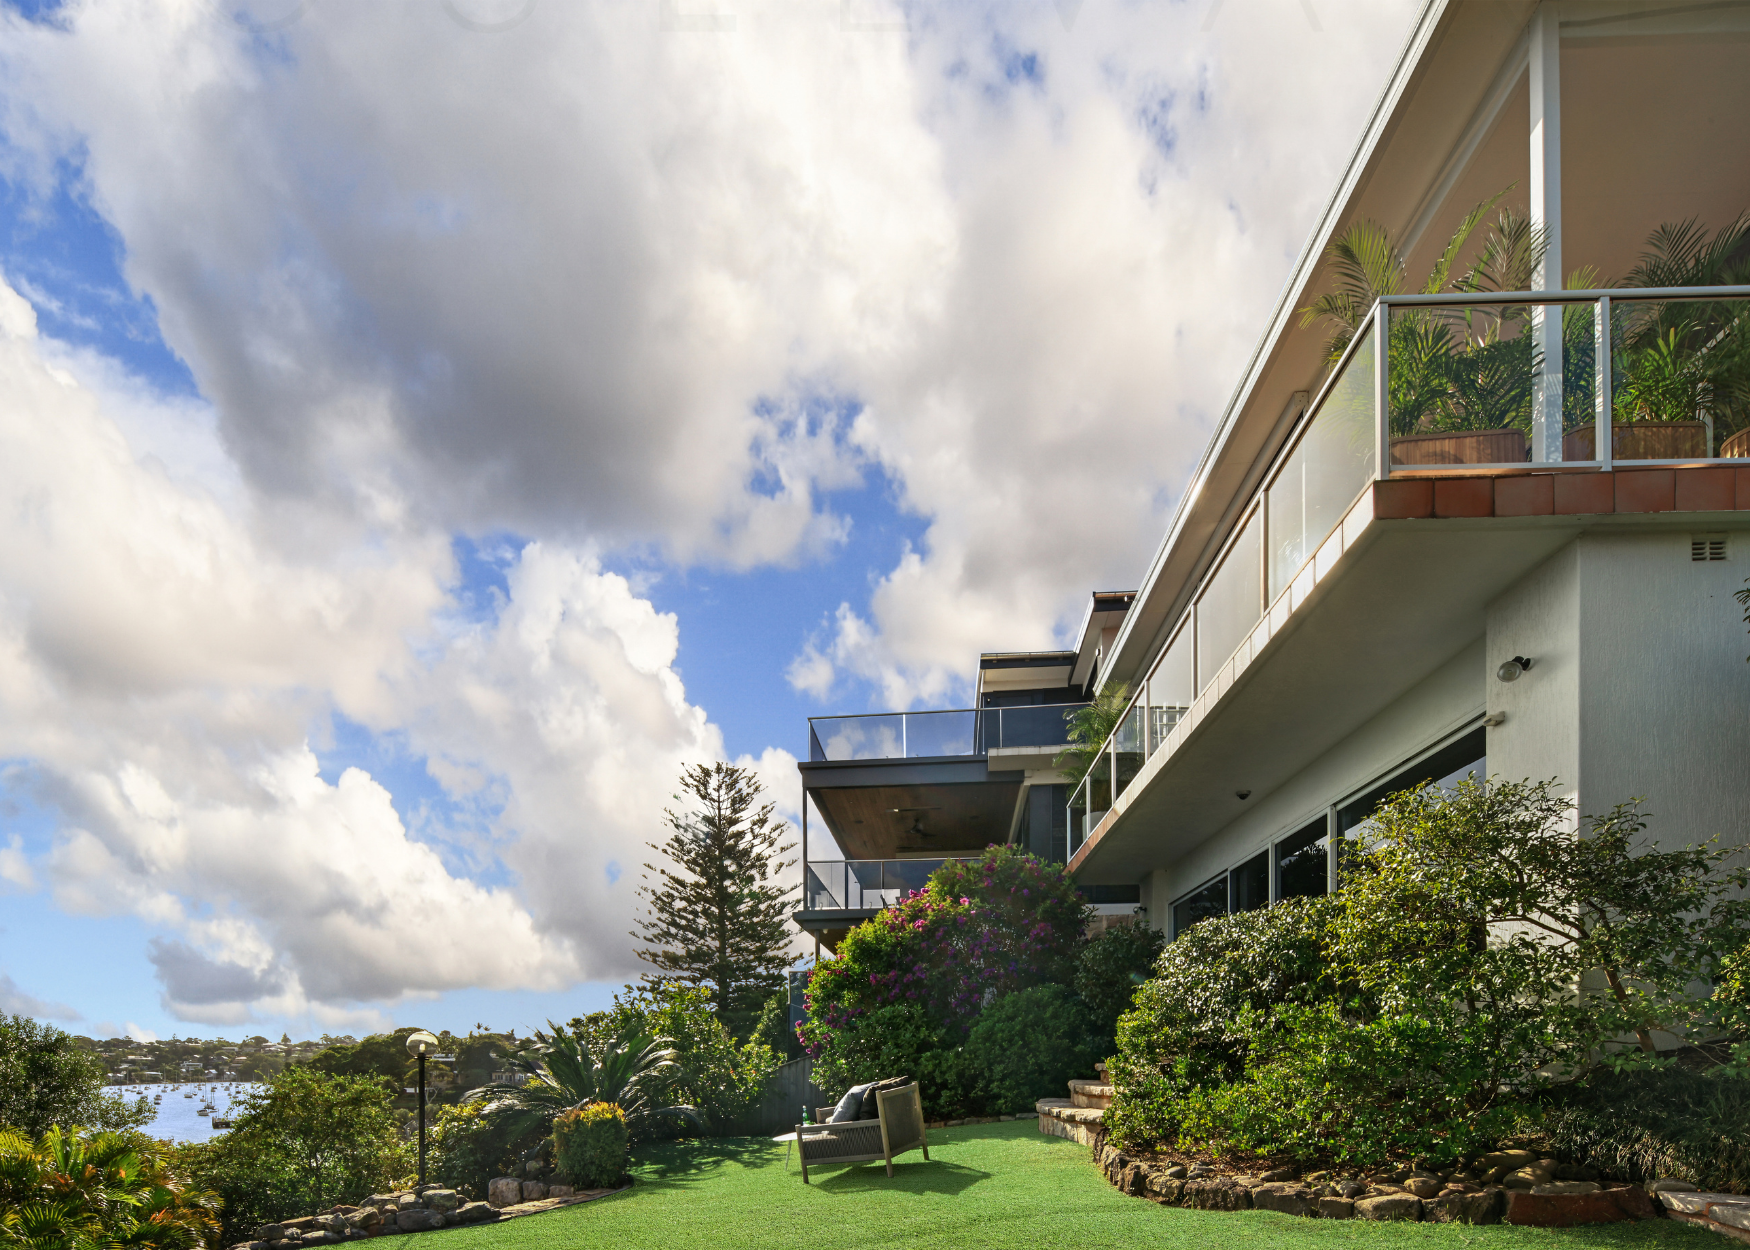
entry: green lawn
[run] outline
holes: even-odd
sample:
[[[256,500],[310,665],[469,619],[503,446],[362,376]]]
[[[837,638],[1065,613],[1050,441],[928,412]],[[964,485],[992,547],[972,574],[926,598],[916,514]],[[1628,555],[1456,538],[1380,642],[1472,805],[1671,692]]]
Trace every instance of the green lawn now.
[[[533,1217],[440,1233],[446,1250],[545,1250],[561,1247],[607,1247],[617,1250],[724,1250],[741,1247],[789,1247],[798,1250],[865,1250],[869,1247],[1062,1247],[1066,1250],[1150,1246],[1219,1250],[1239,1247],[1414,1246],[1518,1250],[1522,1247],[1689,1247],[1724,1250],[1719,1235],[1671,1221],[1560,1230],[1310,1220],[1262,1212],[1219,1214],[1168,1208],[1116,1193],[1090,1165],[1087,1148],[1039,1133],[1031,1120],[930,1132],[932,1161],[908,1154],[890,1182],[881,1163],[812,1172],[808,1187],[782,1146],[751,1138],[648,1148],[635,1156],[635,1186],[615,1196]]]

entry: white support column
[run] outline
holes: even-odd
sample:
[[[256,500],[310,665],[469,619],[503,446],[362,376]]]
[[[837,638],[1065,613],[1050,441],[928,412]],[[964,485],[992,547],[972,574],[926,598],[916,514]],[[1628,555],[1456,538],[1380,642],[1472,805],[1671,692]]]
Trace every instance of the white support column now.
[[[1563,288],[1561,233],[1561,143],[1559,6],[1556,0],[1542,0],[1533,14],[1529,29],[1530,214],[1533,226],[1541,230],[1546,241],[1542,262],[1533,278],[1534,289],[1555,291]],[[1532,460],[1541,462],[1562,460],[1562,320],[1560,308],[1533,309],[1532,334],[1542,365],[1534,378],[1533,401]]]

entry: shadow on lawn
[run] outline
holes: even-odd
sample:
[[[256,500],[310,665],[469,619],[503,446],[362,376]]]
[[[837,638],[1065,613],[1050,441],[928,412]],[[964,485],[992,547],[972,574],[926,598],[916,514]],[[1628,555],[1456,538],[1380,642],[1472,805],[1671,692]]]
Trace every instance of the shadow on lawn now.
[[[763,1138],[704,1138],[646,1146],[636,1151],[632,1167],[645,1181],[677,1183],[700,1179],[726,1164],[736,1164],[746,1168],[759,1168],[782,1163],[784,1156],[781,1149]]]
[[[920,1161],[894,1164],[894,1177],[888,1179],[884,1166],[878,1162],[856,1166],[816,1182],[816,1187],[823,1192],[832,1194],[877,1191],[898,1191],[920,1193],[958,1194],[993,1175],[981,1170],[943,1161]]]

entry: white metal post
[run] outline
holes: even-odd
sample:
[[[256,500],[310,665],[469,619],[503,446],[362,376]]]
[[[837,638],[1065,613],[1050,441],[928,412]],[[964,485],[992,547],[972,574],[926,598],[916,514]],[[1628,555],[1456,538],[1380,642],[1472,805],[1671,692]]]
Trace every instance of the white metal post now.
[[[1541,231],[1546,245],[1532,285],[1538,291],[1555,291],[1563,288],[1561,233],[1560,32],[1557,0],[1543,0],[1532,15],[1529,31],[1530,216],[1533,227]],[[1561,461],[1563,391],[1561,307],[1534,306],[1532,310],[1532,336],[1541,365],[1534,375],[1533,399],[1532,460],[1540,463]]]
[[[1382,301],[1375,304],[1373,320],[1373,329],[1375,360],[1374,375],[1376,402],[1376,458],[1375,481],[1385,481],[1390,475],[1389,353],[1390,307]]]
[[[1611,301],[1609,296],[1601,296],[1595,306],[1594,336],[1595,360],[1595,459],[1601,461],[1605,469],[1611,468],[1613,456],[1612,338],[1610,321],[1611,315]]]

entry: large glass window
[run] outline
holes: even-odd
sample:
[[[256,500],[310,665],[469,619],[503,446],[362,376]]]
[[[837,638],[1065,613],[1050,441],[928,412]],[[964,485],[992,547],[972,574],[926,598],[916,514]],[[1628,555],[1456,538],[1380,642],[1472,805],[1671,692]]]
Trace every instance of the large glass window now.
[[[1114,795],[1121,795],[1139,772],[1145,760],[1145,716],[1148,709],[1139,698],[1123,716],[1114,732],[1114,760],[1115,774]]]
[[[1469,775],[1481,780],[1487,778],[1486,741],[1485,730],[1478,728],[1402,770],[1338,811],[1338,830],[1345,844],[1365,840],[1371,820],[1381,803],[1399,792],[1432,782],[1442,788],[1450,788]]]
[[[1173,937],[1181,935],[1193,925],[1207,918],[1226,914],[1228,906],[1228,886],[1227,875],[1223,874],[1173,905]]]
[[[1201,691],[1238,647],[1262,616],[1261,523],[1259,510],[1254,510],[1198,601],[1196,612],[1196,651],[1197,689]]]
[[[1229,872],[1229,894],[1231,910],[1237,912],[1251,910],[1266,906],[1270,901],[1270,861],[1268,851],[1259,854]]]
[[[1328,892],[1328,819],[1321,817],[1275,845],[1279,898],[1319,896]]]
[[[1366,339],[1353,351],[1267,493],[1270,542],[1267,594],[1272,603],[1332,532],[1374,474],[1377,457],[1374,386],[1374,346],[1369,329]]]

